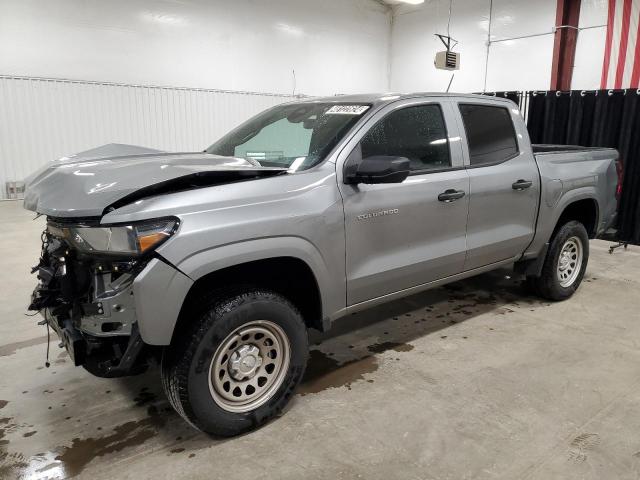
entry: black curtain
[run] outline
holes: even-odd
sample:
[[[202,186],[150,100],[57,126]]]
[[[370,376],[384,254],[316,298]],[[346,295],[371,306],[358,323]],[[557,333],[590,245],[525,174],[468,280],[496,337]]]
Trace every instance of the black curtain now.
[[[542,92],[529,92],[529,98],[527,122],[532,143],[565,144],[587,146],[609,147],[618,149],[624,168],[624,181],[618,216],[618,239],[640,244],[640,94],[635,90],[626,91],[622,90],[613,91],[599,90],[600,91]]]
[[[476,94],[506,98],[514,102],[520,106],[521,96],[522,98],[522,92],[518,91],[503,91],[499,92],[477,92]]]

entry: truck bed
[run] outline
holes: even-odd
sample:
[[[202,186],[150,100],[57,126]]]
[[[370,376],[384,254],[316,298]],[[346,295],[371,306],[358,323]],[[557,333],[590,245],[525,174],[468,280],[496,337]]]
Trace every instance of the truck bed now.
[[[585,151],[602,150],[604,147],[587,147],[575,145],[565,145],[543,144],[532,144],[532,150],[534,154],[553,153],[575,152],[580,151]]]
[[[597,222],[590,235],[595,236],[600,235],[614,220],[617,207],[615,193],[618,179],[616,168],[618,153],[615,149],[596,147],[585,147],[570,145],[543,145],[537,144],[532,147],[540,175],[541,187],[540,205],[535,237],[524,256],[534,255],[551,236],[560,214],[566,206],[577,198],[587,198],[597,203]]]

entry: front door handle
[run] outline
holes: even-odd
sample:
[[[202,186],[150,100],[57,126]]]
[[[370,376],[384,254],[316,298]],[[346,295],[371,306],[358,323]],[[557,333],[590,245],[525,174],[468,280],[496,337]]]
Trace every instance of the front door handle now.
[[[531,187],[533,183],[534,182],[526,180],[520,179],[518,180],[512,184],[512,189],[517,191],[521,191]]]
[[[438,195],[438,200],[442,202],[449,203],[464,197],[465,193],[463,190],[448,189]]]

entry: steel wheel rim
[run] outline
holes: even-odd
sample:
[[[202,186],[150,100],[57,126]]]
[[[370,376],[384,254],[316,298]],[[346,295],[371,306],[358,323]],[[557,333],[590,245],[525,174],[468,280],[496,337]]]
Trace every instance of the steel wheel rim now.
[[[558,258],[557,267],[557,275],[560,285],[565,288],[569,287],[575,282],[579,275],[581,270],[583,259],[583,249],[581,240],[576,236],[568,238],[563,245]]]
[[[209,367],[209,387],[213,400],[223,409],[237,414],[253,410],[264,404],[272,397],[282,384],[289,368],[291,347],[288,337],[280,326],[268,320],[256,320],[248,323],[238,328],[224,339],[216,350]]]

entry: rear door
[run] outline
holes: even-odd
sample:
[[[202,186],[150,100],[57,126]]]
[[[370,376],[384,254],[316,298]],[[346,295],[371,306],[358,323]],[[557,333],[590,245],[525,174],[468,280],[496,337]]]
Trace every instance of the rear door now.
[[[410,158],[412,173],[404,182],[395,184],[349,185],[339,181],[345,211],[347,286],[347,304],[352,305],[442,278],[462,271],[466,249],[465,235],[468,210],[469,180],[464,166],[453,105],[447,100],[435,100],[430,101],[411,99],[388,105],[374,116],[345,149],[345,155],[353,154],[356,149],[363,157],[381,155],[400,156]],[[342,174],[345,158],[338,162],[338,171]],[[440,195],[447,191],[459,192],[446,198]]]
[[[471,100],[457,102],[466,163],[470,183],[469,216],[467,228],[467,254],[464,269],[468,270],[517,257],[522,254],[534,235],[540,188],[539,173],[519,111],[513,104],[504,102],[491,103]]]

